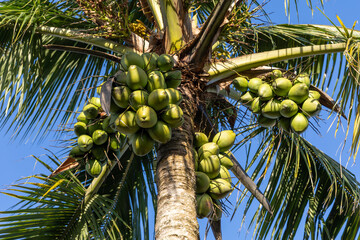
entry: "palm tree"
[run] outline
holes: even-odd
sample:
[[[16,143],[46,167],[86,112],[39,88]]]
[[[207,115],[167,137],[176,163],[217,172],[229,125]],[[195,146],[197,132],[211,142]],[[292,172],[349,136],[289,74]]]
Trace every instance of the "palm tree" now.
[[[239,103],[240,94],[230,87],[231,82],[237,75],[269,77],[275,67],[291,76],[295,71],[311,73],[312,87],[321,93],[321,103],[340,116],[347,112],[349,121],[355,117],[352,141],[352,155],[357,156],[359,134],[359,46],[360,32],[345,27],[340,20],[341,27],[313,25],[258,25],[254,17],[260,14],[266,19],[270,18],[257,1],[208,1],[142,0],[138,1],[88,0],[51,1],[47,0],[11,0],[0,3],[0,64],[2,124],[9,123],[16,135],[29,136],[37,126],[41,130],[36,133],[40,138],[59,123],[65,124],[71,122],[75,114],[86,100],[95,94],[95,89],[101,82],[117,72],[122,55],[128,52],[143,52],[168,53],[173,55],[182,74],[182,83],[178,88],[185,100],[180,104],[185,116],[183,126],[173,130],[171,142],[160,145],[145,157],[135,156],[129,147],[124,147],[117,160],[109,161],[97,178],[86,176],[83,168],[72,170],[81,163],[73,162],[62,165],[57,176],[37,175],[34,182],[16,185],[7,194],[22,199],[14,209],[1,213],[10,215],[1,218],[0,236],[4,239],[134,239],[149,238],[148,193],[156,210],[155,239],[198,239],[199,234],[195,202],[195,176],[192,146],[194,131],[201,131],[211,135],[223,129],[233,129],[238,135],[232,151],[247,147],[254,155],[244,170],[233,155],[233,174],[246,188],[235,206],[235,211],[249,190],[252,195],[247,201],[245,214],[255,198],[261,203],[252,220],[256,225],[255,238],[294,238],[300,222],[306,215],[304,238],[334,238],[341,233],[344,239],[355,239],[360,223],[358,202],[360,197],[359,184],[349,171],[298,134],[285,132],[276,127],[266,128],[259,126],[254,115]],[[338,60],[343,68],[342,75],[323,78],[323,72],[332,73]],[[210,221],[216,239],[221,239],[220,221]],[[323,91],[335,80],[333,99]],[[266,173],[270,175],[263,194],[259,189]],[[261,144],[255,147],[248,142],[261,136]],[[49,159],[57,166],[61,163],[54,155],[48,154]],[[251,177],[245,173],[251,166],[255,169]],[[38,158],[52,172],[53,168]],[[58,134],[66,134],[66,127]],[[256,186],[253,179],[260,179]],[[269,169],[271,160],[274,167]]]

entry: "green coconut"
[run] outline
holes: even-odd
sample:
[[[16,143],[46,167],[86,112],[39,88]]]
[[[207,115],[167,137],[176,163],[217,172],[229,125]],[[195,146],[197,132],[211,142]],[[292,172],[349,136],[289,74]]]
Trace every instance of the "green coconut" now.
[[[93,139],[88,135],[82,135],[78,138],[77,142],[79,149],[84,152],[88,152],[93,146]]]
[[[277,96],[287,96],[287,95],[289,91],[293,85],[291,81],[289,79],[285,78],[278,78],[272,83],[272,87],[274,92]]]
[[[290,118],[295,115],[298,111],[298,105],[294,101],[289,99],[286,99],[282,101],[280,105],[280,113],[283,117]]]
[[[164,90],[166,89],[156,89],[150,93],[148,100],[148,105],[157,111],[159,111],[169,106],[169,98],[170,100],[168,93]]]
[[[230,149],[234,143],[236,136],[236,134],[231,130],[226,130],[219,132],[213,137],[212,142],[216,143],[219,147],[219,150],[222,152],[226,151]]]
[[[158,120],[154,127],[146,129],[151,138],[157,142],[162,143],[166,143],[171,140],[172,133],[172,129],[167,124],[162,121]]]
[[[220,171],[220,160],[218,156],[216,155],[210,155],[210,156],[203,159],[199,162],[199,168],[198,170],[205,173],[210,179],[217,177]]]
[[[93,104],[90,103],[90,104],[85,105],[83,109],[83,112],[87,119],[95,119],[97,116],[99,112],[99,108]]]
[[[85,112],[82,112],[78,115],[77,120],[77,121],[82,122],[84,122],[86,125],[89,121],[86,117],[84,113]]]
[[[208,157],[212,155],[218,155],[220,151],[220,149],[218,145],[216,143],[212,142],[209,142],[204,144],[199,148],[198,152],[199,158],[200,160]]]
[[[128,70],[129,69],[131,65],[135,65],[143,69],[145,68],[145,63],[143,57],[138,54],[133,52],[130,52],[123,55],[121,61],[121,66],[124,70]]]
[[[278,69],[274,69],[272,72],[272,77],[273,79],[280,78],[284,75],[283,74],[282,71]]]
[[[256,96],[256,94],[251,92],[247,92],[243,94],[240,98],[240,102],[249,107],[251,107],[252,102]]]
[[[159,56],[155,53],[143,53],[141,57],[143,58],[144,64],[144,69],[146,72],[150,72],[157,68],[157,62],[156,64],[157,59]]]
[[[174,104],[169,104],[169,105],[164,111],[161,115],[161,117],[170,127],[175,128],[176,128],[182,125],[183,121],[183,113],[182,109],[178,106]]]
[[[272,88],[269,83],[263,83],[259,86],[258,91],[258,95],[260,98],[260,100],[264,101],[269,100],[274,96]]]
[[[231,183],[231,176],[227,168],[226,167],[221,165],[220,167],[219,176],[218,174],[217,178],[221,178],[226,180]]]
[[[290,123],[291,129],[300,134],[300,133],[304,132],[307,128],[309,124],[308,121],[307,117],[302,113],[298,113],[293,117],[292,116],[291,121]]]
[[[278,127],[288,132],[290,131],[290,123],[291,119],[289,118],[287,118],[281,117],[278,122]]]
[[[275,99],[270,99],[272,100],[268,101],[262,109],[262,115],[268,118],[272,119],[276,119],[280,117],[281,116],[280,111],[280,107],[281,103],[280,101]]]
[[[87,133],[87,125],[83,122],[78,122],[74,124],[74,133],[78,136],[82,135]]]
[[[163,75],[160,71],[152,71],[148,76],[148,80],[147,89],[149,93],[150,93],[156,89],[163,89],[167,88],[167,83],[166,85],[165,79]]]
[[[123,134],[121,134],[120,137],[117,137],[116,135],[111,136],[109,139],[109,148],[114,151],[115,151],[115,152],[120,150],[123,144],[125,137],[121,137],[122,136],[126,136]]]
[[[200,218],[209,217],[213,210],[213,203],[212,199],[208,194],[204,193],[205,194],[197,195],[196,196],[196,209],[197,217]]]
[[[318,100],[311,98],[309,98],[303,102],[302,107],[302,112],[307,116],[314,116],[318,115],[322,108],[320,102]]]
[[[248,84],[249,82],[247,78],[245,77],[238,77],[234,79],[233,82],[232,81],[234,87],[238,90],[242,92],[246,92],[248,88]]]
[[[90,136],[92,136],[93,132],[97,130],[102,130],[102,122],[98,120],[93,120],[89,121],[89,122],[87,126],[87,131]]]
[[[121,133],[128,134],[132,134],[138,131],[140,127],[138,125],[136,122],[136,113],[132,111],[126,111],[125,113],[121,113],[117,118],[115,121],[115,128]]]
[[[109,134],[114,133],[117,131],[113,128],[115,128],[114,123],[115,119],[111,117],[113,116],[111,115],[112,116],[107,116],[103,121],[102,125],[102,129],[108,133]]]
[[[182,79],[182,74],[180,70],[176,70],[172,71],[169,71],[163,74],[165,78],[166,84],[168,88],[172,88],[176,89],[181,83]]]
[[[298,104],[300,104],[304,102],[308,97],[309,93],[309,89],[307,85],[303,83],[297,83],[290,89],[288,94],[288,98],[292,100]]]
[[[318,100],[321,98],[321,95],[318,91],[314,90],[309,90],[309,98],[312,98]]]
[[[98,95],[101,95],[101,90],[102,86],[104,83],[105,82],[101,83],[97,88],[96,91]]]
[[[301,83],[307,84],[305,85],[308,87],[310,87],[310,79],[308,74],[304,73],[301,73],[303,74],[299,74],[296,78],[295,77],[294,84]]]
[[[174,104],[179,105],[182,100],[182,94],[177,89],[171,88],[166,88],[165,90],[169,96],[169,104]]]
[[[232,161],[229,157],[229,155],[224,153],[225,154],[218,154],[218,156],[220,160],[220,164],[230,170],[233,166],[233,162]]]
[[[101,129],[102,130],[97,130],[93,132],[92,137],[94,144],[98,145],[102,145],[103,144],[107,141],[108,137],[108,136],[107,132]]]
[[[139,126],[143,128],[150,128],[154,127],[158,120],[157,115],[154,109],[149,106],[144,105],[139,108],[136,113],[136,122],[138,125]]]
[[[140,131],[136,133],[131,137],[131,143],[133,152],[138,156],[144,156],[148,154],[152,149],[154,145],[154,140],[148,135],[146,131]]]
[[[174,61],[172,57],[173,56],[171,56],[167,54],[161,54],[157,59],[157,65],[161,72],[166,72],[172,69],[174,65]]]
[[[113,99],[112,100],[110,103],[110,108],[109,110],[110,114],[117,114],[124,111],[124,109],[120,107],[115,103]]]
[[[192,148],[193,158],[195,165],[194,163],[195,167],[195,171],[198,171],[199,159],[198,153],[197,152],[195,148]]]
[[[126,83],[126,78],[127,72],[123,71],[119,70],[121,71],[116,72],[114,76],[115,77],[115,81],[121,85],[127,84]]]
[[[261,102],[260,97],[256,97],[256,99],[255,97],[251,104],[251,108],[252,112],[256,114],[261,113],[261,109],[262,101]]]
[[[126,83],[129,88],[133,90],[144,89],[148,82],[148,77],[145,71],[139,67],[135,65],[131,65],[128,70],[128,72],[126,76]]]
[[[101,103],[100,98],[96,97],[92,97],[90,100],[90,103],[94,104],[96,106],[100,109],[101,109]]]
[[[220,221],[222,216],[222,211],[221,202],[218,200],[214,200],[213,203],[214,208],[213,211],[210,216],[209,219],[213,221]]]
[[[131,93],[129,97],[129,103],[130,105],[135,111],[139,109],[141,106],[146,105],[147,105],[148,101],[149,94],[145,91],[141,90],[136,90]]]
[[[252,78],[249,80],[248,87],[251,92],[252,92],[257,94],[258,92],[258,90],[260,86],[263,82],[262,79],[258,78]]]
[[[102,161],[106,159],[107,158],[106,149],[104,146],[95,146],[91,149],[91,153],[95,159]]]
[[[219,200],[227,196],[231,191],[232,190],[231,185],[227,180],[220,178],[215,178],[217,179],[213,179],[210,181],[209,192],[210,196],[214,199]]]
[[[210,179],[205,173],[201,172],[195,172],[196,180],[196,193],[204,193],[208,190],[210,183]]]
[[[93,177],[97,177],[101,173],[102,167],[101,161],[93,159],[89,159],[86,163],[85,168],[87,173]]]
[[[130,88],[129,88],[126,86],[117,86],[112,89],[112,98],[114,102],[118,107],[123,108],[127,108],[129,104],[129,99],[131,92]]]
[[[259,115],[257,120],[260,126],[265,127],[271,127],[275,126],[276,122],[276,119],[271,119],[266,117],[261,114]]]
[[[87,152],[82,151],[79,147],[80,146],[74,146],[71,150],[69,154],[70,157],[77,157],[82,156]]]
[[[195,132],[194,141],[194,146],[198,148],[205,144],[209,142],[208,138],[204,133],[200,132]]]

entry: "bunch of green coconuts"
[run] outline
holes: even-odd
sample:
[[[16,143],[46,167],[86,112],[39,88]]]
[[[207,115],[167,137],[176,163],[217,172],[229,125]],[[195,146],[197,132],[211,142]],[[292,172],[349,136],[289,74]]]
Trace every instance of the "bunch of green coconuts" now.
[[[248,107],[253,113],[258,114],[258,123],[263,127],[272,127],[276,125],[280,128],[288,132],[293,131],[300,134],[306,130],[309,124],[308,119],[309,117],[313,117],[318,115],[321,109],[321,105],[319,101],[321,94],[318,92],[313,90],[309,90],[310,84],[310,80],[308,74],[299,74],[294,80],[290,80],[282,76],[282,72],[279,70],[274,70],[272,73],[272,80],[268,81],[264,81],[259,78],[254,78],[248,79],[245,77],[238,77],[234,79],[232,84],[235,88],[243,93],[240,99],[241,103]]]
[[[213,220],[218,220],[221,218],[222,214],[221,202],[218,200],[225,198],[232,191],[231,178],[229,171],[233,166],[233,163],[229,157],[231,153],[229,150],[234,143],[236,135],[232,130],[226,130],[218,133],[214,136],[211,142],[209,142],[208,138],[204,133],[198,132],[195,133],[194,142],[194,149],[196,184],[196,198],[197,202],[196,206],[197,212],[197,217],[202,218],[207,217]]]

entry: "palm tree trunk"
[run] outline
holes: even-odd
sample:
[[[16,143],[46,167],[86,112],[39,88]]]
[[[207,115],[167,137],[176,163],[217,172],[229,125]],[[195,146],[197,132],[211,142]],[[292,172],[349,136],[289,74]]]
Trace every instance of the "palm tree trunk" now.
[[[158,192],[158,200],[155,230],[155,236],[156,240],[183,239],[195,240],[199,239],[199,234],[198,223],[196,218],[195,199],[195,181],[194,162],[192,152],[192,146],[194,130],[194,118],[196,110],[196,105],[193,99],[193,96],[189,89],[183,87],[180,91],[182,92],[184,99],[181,105],[184,113],[184,122],[181,128],[174,129],[171,141],[165,144],[161,145],[158,151],[158,162],[156,174],[156,180]]]

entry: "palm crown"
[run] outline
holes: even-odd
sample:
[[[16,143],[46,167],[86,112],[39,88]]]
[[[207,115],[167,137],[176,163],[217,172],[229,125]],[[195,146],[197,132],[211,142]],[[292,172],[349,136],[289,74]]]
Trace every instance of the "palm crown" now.
[[[109,0],[33,1],[13,0],[0,3],[0,52],[0,81],[2,124],[7,123],[25,137],[37,128],[39,137],[43,136],[60,121],[64,126],[60,134],[66,133],[67,125],[86,101],[96,94],[96,87],[119,71],[124,54],[131,52],[144,53],[171,54],[176,62],[175,68],[182,71],[182,81],[178,88],[184,100],[180,105],[184,114],[184,124],[173,129],[171,140],[141,157],[126,145],[115,159],[109,160],[97,177],[88,176],[82,164],[70,158],[56,171],[39,159],[55,176],[37,175],[34,182],[14,186],[7,194],[21,199],[15,210],[2,212],[10,215],[1,219],[0,236],[5,239],[90,239],[149,238],[148,203],[152,203],[157,212],[156,217],[155,234],[157,239],[167,239],[171,237],[197,239],[199,232],[196,219],[193,133],[201,131],[212,137],[221,130],[231,129],[238,134],[232,152],[246,147],[254,154],[244,170],[232,154],[233,173],[238,181],[246,187],[235,206],[234,213],[249,191],[252,195],[247,201],[245,215],[254,199],[262,203],[252,220],[257,226],[255,232],[257,238],[293,238],[301,220],[305,218],[304,238],[335,238],[345,224],[343,238],[355,239],[359,228],[358,201],[360,196],[359,184],[351,173],[294,131],[284,131],[278,126],[267,128],[259,123],[257,117],[240,103],[242,95],[231,86],[233,79],[239,76],[271,79],[273,69],[280,69],[292,80],[296,72],[309,73],[311,77],[311,88],[321,94],[320,104],[348,120],[348,130],[354,118],[351,150],[355,159],[358,150],[359,100],[359,64],[358,60],[360,32],[345,27],[339,18],[341,27],[318,25],[257,25],[253,17],[261,11],[265,18],[270,18],[257,1],[188,1],[166,0],[115,1]],[[215,238],[221,239],[220,219],[210,219]],[[344,69],[339,76],[332,76],[337,58]],[[324,91],[335,78],[335,94],[331,97]],[[255,147],[248,142],[257,137],[261,137],[261,143]],[[48,154],[49,159],[57,166],[61,163],[54,155]],[[102,105],[109,94],[105,91],[101,91]],[[251,168],[255,169],[250,178],[245,172]],[[267,185],[263,194],[258,187],[262,184]],[[324,72],[330,72],[330,78],[322,78]],[[269,181],[263,183],[265,174],[269,174]],[[256,185],[252,179],[260,179]]]

